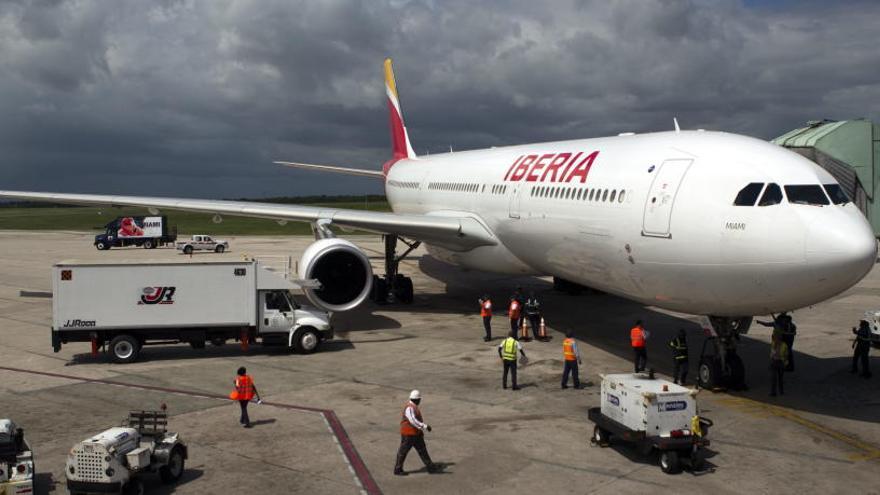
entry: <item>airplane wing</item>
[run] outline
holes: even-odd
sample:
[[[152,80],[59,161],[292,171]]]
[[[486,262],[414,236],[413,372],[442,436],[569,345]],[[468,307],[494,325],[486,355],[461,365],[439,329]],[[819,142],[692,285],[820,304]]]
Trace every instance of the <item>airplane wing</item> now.
[[[280,161],[275,161],[273,163],[289,167],[304,169],[322,172],[330,172],[349,175],[375,178],[384,180],[385,176],[381,171],[335,166],[310,164],[294,162]]]
[[[181,210],[238,216],[328,224],[386,234],[393,234],[419,240],[455,251],[466,251],[477,247],[497,244],[497,239],[481,221],[471,216],[416,215],[344,209],[239,201],[207,200],[175,198],[56,193],[0,190],[0,198],[84,205],[133,206],[161,209]]]

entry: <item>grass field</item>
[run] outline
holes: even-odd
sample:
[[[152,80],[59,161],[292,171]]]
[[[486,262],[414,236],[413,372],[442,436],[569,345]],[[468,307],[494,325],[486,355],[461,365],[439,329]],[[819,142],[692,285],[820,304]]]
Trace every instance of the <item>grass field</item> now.
[[[120,208],[78,207],[0,207],[0,230],[41,230],[102,231],[105,224],[119,216],[151,215],[145,208],[124,207]],[[159,213],[167,216],[171,226],[176,226],[180,236],[202,233],[217,235],[306,235],[311,233],[309,223],[289,222],[283,226],[272,220],[223,215],[221,224],[213,223],[211,214],[164,210]],[[334,208],[380,211],[391,211],[385,201],[351,201],[349,202],[312,203],[308,206],[324,206]]]

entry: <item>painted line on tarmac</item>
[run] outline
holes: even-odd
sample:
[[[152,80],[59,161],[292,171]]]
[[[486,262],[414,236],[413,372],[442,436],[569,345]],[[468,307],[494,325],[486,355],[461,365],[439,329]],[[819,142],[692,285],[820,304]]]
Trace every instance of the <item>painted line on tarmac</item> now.
[[[821,433],[863,452],[859,454],[850,454],[849,459],[853,461],[863,461],[880,459],[880,448],[828,427],[803,417],[784,407],[768,404],[764,404],[754,400],[742,397],[719,398],[718,402],[759,417],[770,415],[789,420],[816,432]]]
[[[294,405],[267,401],[263,401],[262,405],[303,412],[317,413],[321,415],[341,452],[349,470],[352,474],[356,484],[362,493],[369,495],[382,495],[381,491],[337,416],[333,410]],[[198,398],[218,400],[232,402],[227,396],[194,392],[178,389],[121,382],[111,380],[88,378],[48,372],[0,366],[0,371],[5,371],[51,377],[83,382],[161,392]]]

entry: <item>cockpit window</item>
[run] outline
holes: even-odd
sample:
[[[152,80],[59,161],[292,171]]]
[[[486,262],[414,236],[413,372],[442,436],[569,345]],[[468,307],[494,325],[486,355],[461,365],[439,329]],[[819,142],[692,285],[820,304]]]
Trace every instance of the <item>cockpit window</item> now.
[[[750,183],[741,190],[738,193],[734,201],[734,206],[754,206],[755,203],[764,185],[763,183]]]
[[[770,183],[765,190],[757,206],[769,206],[778,204],[782,202],[783,197],[781,188],[776,183]]]
[[[825,190],[833,203],[837,205],[841,205],[850,202],[850,200],[844,192],[839,184],[826,184],[823,186]]]
[[[821,186],[817,185],[786,185],[784,188],[789,202],[794,204],[815,205],[821,206],[830,204],[828,198],[825,194]]]

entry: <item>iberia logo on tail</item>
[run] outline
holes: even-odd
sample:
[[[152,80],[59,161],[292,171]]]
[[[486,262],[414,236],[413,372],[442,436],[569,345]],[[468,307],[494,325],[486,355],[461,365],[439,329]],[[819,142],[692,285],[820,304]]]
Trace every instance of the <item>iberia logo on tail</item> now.
[[[392,158],[383,165],[383,173],[387,176],[389,170],[397,161],[407,158],[415,158],[415,154],[411,146],[406,129],[401,109],[392,66],[392,60],[388,57],[384,63],[386,94],[388,99],[389,115],[389,119],[392,142]]]

